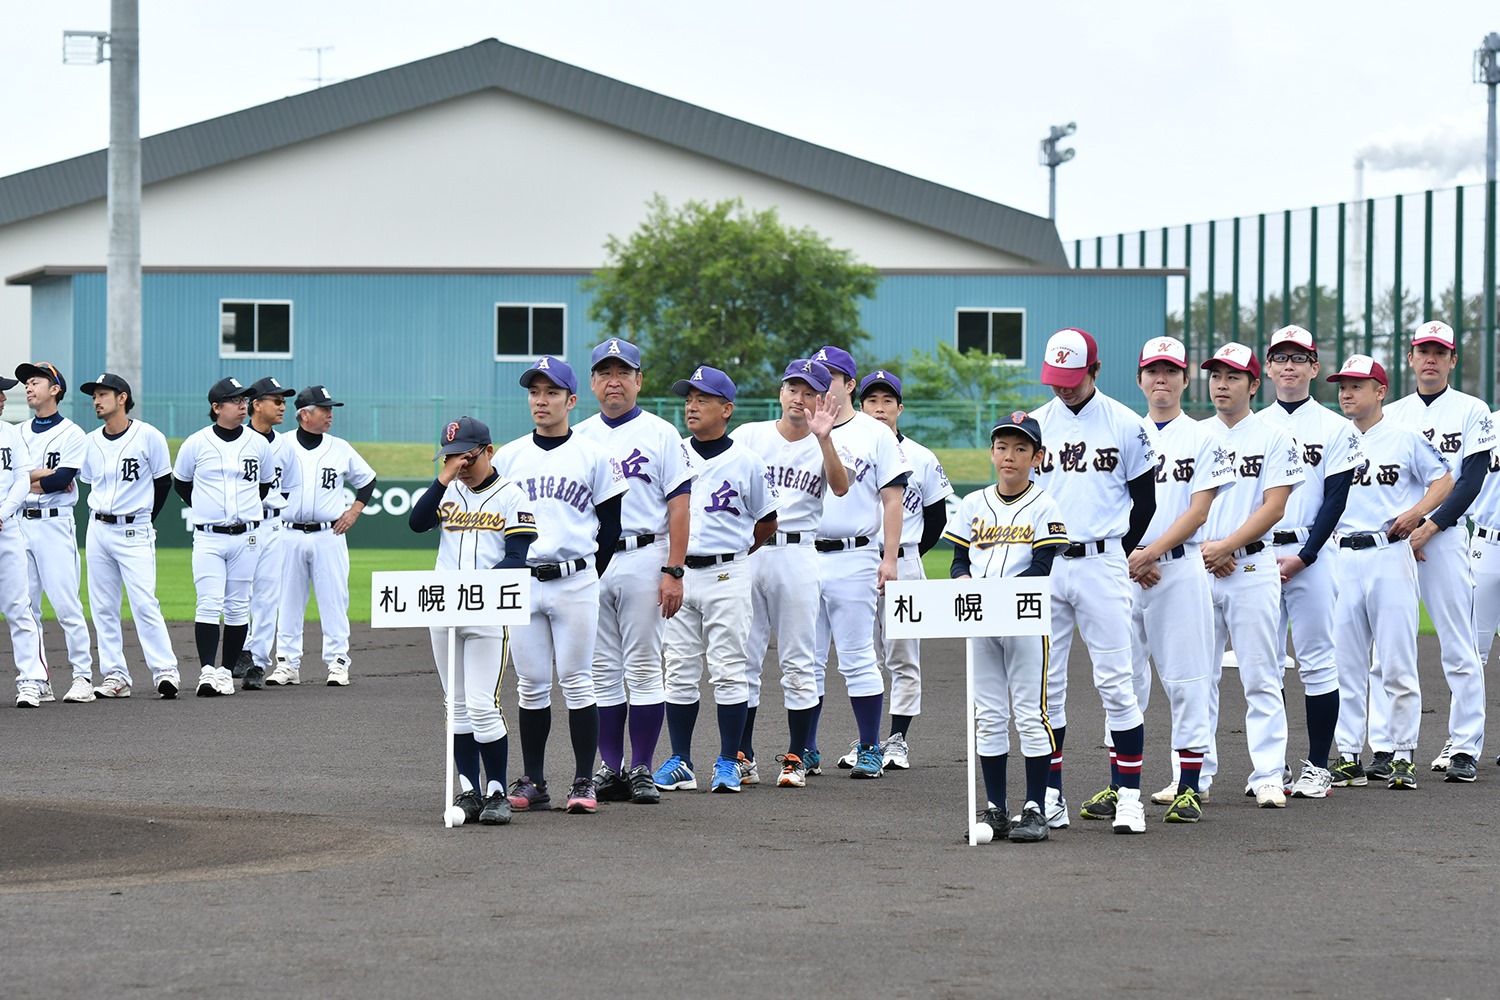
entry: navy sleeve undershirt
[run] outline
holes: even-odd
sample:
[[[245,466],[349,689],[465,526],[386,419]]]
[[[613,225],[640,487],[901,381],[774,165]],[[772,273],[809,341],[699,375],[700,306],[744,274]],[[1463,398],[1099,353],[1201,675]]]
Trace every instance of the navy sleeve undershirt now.
[[[1299,555],[1305,566],[1312,565],[1321,549],[1331,535],[1346,506],[1354,470],[1350,469],[1326,478],[1324,484],[1324,498],[1317,515],[1309,530],[1309,535]]]
[[[1489,471],[1490,451],[1484,451],[1466,457],[1461,464],[1456,483],[1450,495],[1428,519],[1445,530],[1454,526],[1472,504],[1478,494]]]
[[[1132,505],[1128,528],[1123,540],[1124,551],[1128,554],[1134,550],[1145,533],[1155,513],[1156,504],[1155,493],[1155,472],[1154,468],[1129,481],[1128,488]]]
[[[918,555],[924,555],[934,547],[940,539],[946,525],[946,502],[941,501],[923,507],[923,529],[922,536],[918,544]]]
[[[428,531],[438,526],[438,511],[441,500],[446,491],[444,486],[435,478],[417,501],[412,504],[408,519],[408,528],[419,533]]]
[[[1032,549],[1031,562],[1029,566],[1018,575],[1022,577],[1049,577],[1057,554],[1064,546],[1054,544]]]
[[[60,467],[38,481],[44,493],[65,492],[73,481],[79,470],[76,468]]]
[[[603,575],[614,553],[615,546],[621,536],[621,509],[623,493],[595,505],[594,509],[599,520],[599,527],[597,536],[596,569],[599,576]]]
[[[164,507],[172,487],[172,477],[169,473],[154,480],[154,499],[151,518],[154,523]]]

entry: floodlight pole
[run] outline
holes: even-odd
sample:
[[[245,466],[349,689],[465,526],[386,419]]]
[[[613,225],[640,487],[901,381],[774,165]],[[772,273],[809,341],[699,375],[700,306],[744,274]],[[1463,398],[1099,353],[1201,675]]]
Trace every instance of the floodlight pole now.
[[[1496,111],[1496,91],[1500,81],[1500,33],[1492,32],[1484,38],[1475,55],[1475,81],[1487,85],[1487,124],[1485,221],[1484,244],[1484,308],[1485,354],[1482,378],[1483,393],[1487,403],[1493,405],[1496,400],[1496,287],[1496,150],[1497,134]]]
[[[1060,140],[1076,132],[1076,123],[1071,122],[1063,126],[1052,126],[1049,131],[1049,136],[1041,141],[1041,164],[1049,168],[1049,211],[1048,218],[1055,221],[1056,215],[1056,167],[1069,161],[1075,156],[1075,150],[1069,149],[1058,151],[1057,144]]]
[[[141,156],[139,99],[139,51],[138,0],[111,0],[110,60],[110,139],[108,159],[108,201],[109,235],[107,262],[107,330],[106,363],[108,369],[124,378],[138,394],[143,390],[141,308]]]

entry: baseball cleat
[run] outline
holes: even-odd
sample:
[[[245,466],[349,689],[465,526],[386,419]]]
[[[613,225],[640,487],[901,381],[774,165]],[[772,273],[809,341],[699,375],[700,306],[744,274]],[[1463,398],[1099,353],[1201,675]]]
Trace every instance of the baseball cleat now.
[[[1046,800],[1044,804],[1047,822],[1050,829],[1066,829],[1070,824],[1067,800],[1061,794],[1059,789],[1049,787],[1046,792]]]
[[[741,785],[752,785],[761,783],[758,771],[758,766],[755,760],[747,758],[741,750],[737,757]]]
[[[738,761],[726,757],[720,756],[716,759],[710,791],[714,793],[739,793],[741,789],[740,769]]]
[[[1202,816],[1202,805],[1197,791],[1192,789],[1184,789],[1176,797],[1164,815],[1163,821],[1167,823],[1198,823]]]
[[[498,790],[488,796],[484,801],[482,809],[478,813],[478,821],[484,825],[504,825],[510,823],[512,818],[512,807],[505,792]]]
[[[660,791],[655,785],[649,765],[641,764],[631,768],[628,778],[630,789],[630,801],[637,804],[656,804],[660,802]]]
[[[874,779],[882,777],[884,772],[884,763],[879,744],[860,744],[856,763],[850,771],[850,777],[858,779]]]
[[[17,683],[17,693],[14,705],[18,708],[37,708],[40,704],[40,698],[39,683],[32,681],[20,679]]]
[[[247,676],[248,671],[254,666],[252,655],[248,650],[242,650],[236,661],[232,669],[232,676],[236,679],[242,679]]]
[[[990,826],[993,831],[993,837],[992,842],[999,842],[1007,837],[1012,827],[1012,822],[999,807],[990,806],[978,815],[978,822]],[[967,832],[963,841],[968,842]]]
[[[241,690],[264,690],[266,682],[266,673],[263,667],[252,664],[243,675]]]
[[[603,801],[628,801],[632,796],[631,784],[622,774],[606,764],[602,763],[594,777],[597,799]]]
[[[46,680],[38,682],[39,696],[40,703],[48,703],[55,702],[56,698],[50,681]]]
[[[1373,778],[1379,780],[1388,780],[1393,774],[1394,752],[1382,751],[1374,753],[1372,762],[1364,767],[1364,772],[1367,778]]]
[[[175,700],[178,696],[180,677],[174,675],[169,677],[162,677],[157,681],[156,689],[161,700]]]
[[[1444,782],[1467,783],[1474,782],[1477,778],[1477,767],[1474,757],[1467,753],[1460,752],[1452,754],[1446,772]]]
[[[1291,798],[1319,799],[1329,797],[1332,782],[1332,775],[1330,771],[1316,766],[1308,761],[1303,761],[1302,771],[1291,789]]]
[[[1388,788],[1395,789],[1416,789],[1415,772],[1415,766],[1413,762],[1408,760],[1392,760],[1391,765],[1391,773],[1387,780]]]
[[[464,811],[467,823],[472,823],[478,818],[484,806],[484,802],[477,790],[470,789],[459,793],[456,797],[454,804],[460,807]]]
[[[348,687],[350,683],[349,672],[349,661],[341,657],[335,657],[334,661],[329,665],[326,686]]]
[[[655,784],[661,790],[695,790],[697,786],[695,775],[690,764],[678,755],[673,754],[655,772],[653,778]]]
[[[1448,769],[1452,755],[1453,743],[1451,737],[1443,746],[1439,754],[1431,763],[1431,770],[1434,772],[1444,772]]]
[[[1085,819],[1096,820],[1109,820],[1115,818],[1119,799],[1120,787],[1112,784],[1110,787],[1096,794],[1085,801],[1080,809],[1080,816]]]
[[[533,782],[529,776],[524,776],[512,783],[509,792],[509,800],[513,809],[519,812],[550,807],[550,796],[545,782],[538,784]]]
[[[1138,788],[1118,788],[1116,792],[1116,800],[1113,804],[1114,808],[1113,829],[1116,834],[1141,834],[1146,831],[1144,808]]]
[[[801,758],[806,766],[806,774],[810,776],[818,776],[822,775],[820,751],[814,748],[805,748]],[[1500,758],[1497,758],[1497,764],[1500,764]]]
[[[1036,842],[1048,839],[1049,829],[1040,806],[1035,801],[1026,801],[1019,820],[1013,824],[1007,835],[1011,842]]]
[[[1356,759],[1351,759],[1345,756],[1341,756],[1338,762],[1331,770],[1331,785],[1335,787],[1362,787],[1369,783],[1363,765]]]
[[[1165,805],[1174,803],[1179,793],[1180,779],[1175,776],[1169,784],[1150,796],[1151,801],[1156,804]]]
[[[1255,792],[1256,801],[1259,808],[1286,808],[1286,796],[1281,782],[1267,782],[1259,786]]]
[[[857,739],[851,742],[849,751],[838,759],[836,763],[838,768],[848,770],[854,768],[858,762],[860,744]]]
[[[894,733],[882,744],[883,764],[886,770],[894,769],[903,770],[909,769],[909,747],[903,733]]]
[[[597,791],[592,779],[587,777],[580,777],[575,779],[566,803],[566,811],[571,814],[592,814],[597,812]]]
[[[777,787],[806,787],[806,772],[800,757],[794,754],[778,755],[777,760],[782,766],[777,782]]]
[[[127,678],[117,675],[111,675],[106,677],[100,686],[95,689],[96,698],[130,698],[130,684]]]
[[[86,703],[93,702],[97,697],[90,677],[75,677],[68,691],[63,697],[63,703]]]

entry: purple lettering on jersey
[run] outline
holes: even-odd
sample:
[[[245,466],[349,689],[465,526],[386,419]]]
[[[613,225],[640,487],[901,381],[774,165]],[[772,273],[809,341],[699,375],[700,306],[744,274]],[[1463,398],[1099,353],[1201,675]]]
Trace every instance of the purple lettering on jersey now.
[[[796,489],[816,497],[822,497],[824,490],[824,481],[822,476],[806,470],[782,466],[784,467],[768,467],[767,481],[779,489]]]
[[[635,478],[649,484],[653,480],[642,468],[650,462],[650,458],[646,456],[637,448],[632,451],[631,455],[620,463],[623,478]]]
[[[553,499],[572,507],[581,512],[587,512],[592,505],[592,492],[586,485],[564,478],[547,476],[527,479],[519,483],[527,490],[529,498],[534,501],[540,499]]]
[[[920,510],[921,506],[921,495],[915,490],[911,488],[907,488],[904,493],[903,498],[903,507],[906,512],[914,514]]]
[[[853,479],[857,482],[862,482],[866,474],[874,467],[873,463],[858,457],[855,461],[855,473]]]
[[[709,513],[723,511],[736,516],[740,515],[741,510],[729,502],[741,494],[733,488],[728,480],[724,480],[722,484],[711,496],[709,505],[703,507],[704,511]]]

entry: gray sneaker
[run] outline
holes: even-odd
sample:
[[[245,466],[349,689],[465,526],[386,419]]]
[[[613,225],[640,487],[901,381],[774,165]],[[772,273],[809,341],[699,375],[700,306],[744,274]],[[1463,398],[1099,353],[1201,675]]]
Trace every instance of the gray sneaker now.
[[[903,733],[893,733],[882,743],[883,765],[886,770],[896,769],[903,770],[909,769],[909,747]]]

